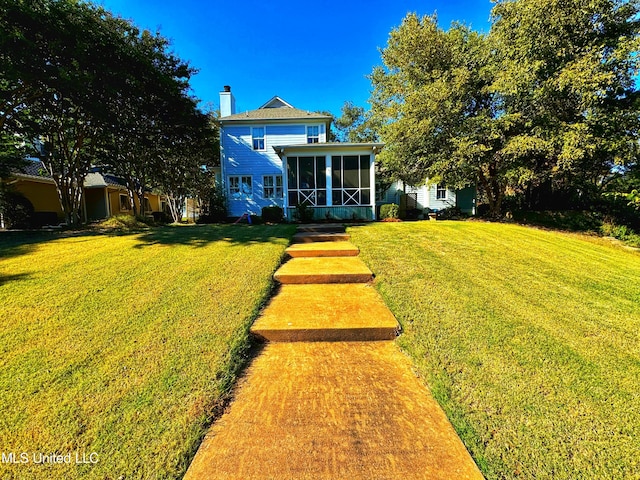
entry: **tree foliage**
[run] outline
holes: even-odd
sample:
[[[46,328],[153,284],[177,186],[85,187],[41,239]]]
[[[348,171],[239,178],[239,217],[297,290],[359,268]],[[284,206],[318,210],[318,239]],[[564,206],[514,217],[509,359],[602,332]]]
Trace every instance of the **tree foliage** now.
[[[341,109],[341,116],[335,119],[334,124],[337,131],[336,136],[338,141],[345,142],[355,143],[362,142],[379,142],[379,137],[376,126],[370,112],[348,100],[343,105]]]
[[[491,35],[499,50],[499,68],[492,88],[500,94],[506,109],[518,117],[523,126],[522,141],[539,143],[542,149],[532,155],[525,155],[530,178],[529,192],[541,191],[546,195],[558,194],[574,205],[580,198],[591,199],[600,194],[613,165],[625,165],[633,162],[638,153],[638,95],[634,78],[638,70],[637,54],[639,45],[638,1],[596,0],[587,2],[576,0],[519,0],[515,2],[500,1],[492,10],[494,21]]]
[[[188,94],[189,79],[195,70],[169,51],[169,42],[159,34],[140,30],[133,24],[91,3],[75,0],[50,0],[12,1],[0,0],[3,6],[0,22],[0,63],[3,72],[0,81],[0,121],[4,132],[36,140],[39,148],[33,152],[40,157],[56,185],[67,223],[75,224],[79,221],[84,179],[94,166],[101,166],[126,179],[134,209],[136,196],[144,214],[144,193],[150,185],[156,184],[182,150],[172,150],[171,146],[186,141],[176,137],[186,131],[180,127],[186,117],[198,115],[196,103]]]
[[[372,116],[381,127],[381,138],[388,145],[379,158],[395,178],[412,185],[420,185],[427,177],[456,187],[477,184],[495,216],[500,214],[503,199],[507,193],[525,195],[530,203],[542,193],[564,195],[566,199],[586,198],[599,192],[615,164],[623,165],[633,161],[637,156],[638,102],[634,79],[637,69],[638,34],[637,1],[597,0],[586,2],[575,0],[511,0],[497,2],[493,11],[493,24],[489,35],[479,34],[456,22],[446,31],[438,26],[437,17],[409,14],[398,28],[394,29],[382,54],[383,65],[373,70]]]

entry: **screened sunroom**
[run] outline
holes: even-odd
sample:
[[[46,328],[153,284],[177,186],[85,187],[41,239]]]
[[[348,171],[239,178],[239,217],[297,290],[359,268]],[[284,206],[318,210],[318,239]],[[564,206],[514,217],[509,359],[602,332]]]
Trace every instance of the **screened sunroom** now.
[[[375,220],[375,155],[384,145],[377,143],[360,144],[337,143],[313,143],[304,145],[275,146],[274,148],[282,160],[285,180],[285,211],[288,219],[294,219],[296,210],[304,205],[313,209],[315,220]]]

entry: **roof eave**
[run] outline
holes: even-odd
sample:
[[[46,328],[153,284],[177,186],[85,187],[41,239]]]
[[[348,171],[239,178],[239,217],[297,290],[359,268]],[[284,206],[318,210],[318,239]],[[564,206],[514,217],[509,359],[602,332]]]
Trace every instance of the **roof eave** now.
[[[367,143],[350,143],[328,142],[326,143],[315,143],[291,145],[278,145],[272,147],[277,154],[281,157],[286,155],[288,151],[313,150],[326,150],[333,149],[350,151],[365,150],[371,149],[374,154],[378,154],[385,144],[377,142]]]
[[[314,120],[321,120],[328,124],[332,122],[333,118],[329,116],[310,115],[306,117],[298,116],[300,117],[265,118],[254,118],[250,117],[238,118],[233,118],[223,117],[217,120],[221,123],[226,123],[231,122],[235,123],[248,122],[264,122],[283,123],[295,121]]]

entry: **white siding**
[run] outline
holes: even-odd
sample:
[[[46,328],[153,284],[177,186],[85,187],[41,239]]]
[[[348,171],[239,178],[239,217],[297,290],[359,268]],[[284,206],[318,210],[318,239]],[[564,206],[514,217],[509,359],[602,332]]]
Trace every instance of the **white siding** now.
[[[436,194],[437,184],[428,184],[428,180],[426,185],[418,187],[405,186],[404,192],[409,193],[417,193],[417,205],[419,209],[424,209],[428,208],[438,210],[454,206],[456,205],[456,195],[455,190],[447,189],[447,195],[446,199],[437,199]],[[382,201],[378,201],[377,204],[394,203],[399,204],[401,195],[397,192],[403,192],[403,185],[401,181],[397,181],[385,192]]]
[[[437,184],[433,184],[426,187],[422,187],[428,190],[429,203],[428,204],[429,208],[436,210],[441,210],[450,207],[455,207],[456,203],[456,194],[454,190],[447,189],[446,199],[437,199],[436,196]]]

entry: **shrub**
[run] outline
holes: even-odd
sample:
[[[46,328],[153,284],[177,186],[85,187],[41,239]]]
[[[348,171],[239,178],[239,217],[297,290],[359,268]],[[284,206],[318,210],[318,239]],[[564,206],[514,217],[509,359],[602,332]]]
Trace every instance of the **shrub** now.
[[[625,225],[618,225],[608,222],[604,222],[600,228],[600,232],[605,236],[609,236],[617,239],[623,241],[631,246],[640,247],[640,235],[636,233],[631,229]]]
[[[385,204],[381,205],[380,210],[380,217],[382,220],[389,219],[395,219],[399,218],[399,206],[394,203],[389,204]]]
[[[60,221],[56,212],[34,212],[32,219],[32,225],[35,227],[52,226],[59,225]]]
[[[462,212],[459,207],[447,207],[437,212],[437,218],[444,220],[458,220],[463,219],[468,216]]]
[[[4,192],[0,206],[2,210],[7,228],[16,229],[21,229],[32,228],[33,224],[34,207],[28,199],[19,193],[13,192]]]
[[[540,212],[513,212],[513,219],[518,222],[560,230],[579,231],[598,231],[602,223],[602,219],[600,214],[596,212],[584,211],[544,211]]]
[[[282,222],[284,217],[282,208],[278,206],[269,206],[267,207],[263,207],[261,213],[263,222],[279,223]]]
[[[152,212],[152,215],[155,223],[170,223],[171,220],[169,215],[168,215],[164,212]]]
[[[312,207],[306,202],[302,202],[295,207],[294,217],[299,221],[303,223],[310,222],[313,220],[314,215],[314,211]]]
[[[220,185],[216,185],[211,191],[208,204],[208,211],[206,215],[211,221],[205,223],[213,223],[222,222],[227,219],[228,203],[224,188]]]
[[[148,219],[137,217],[130,215],[116,215],[101,222],[96,225],[97,228],[104,229],[122,230],[123,231],[145,229],[149,227]]]

